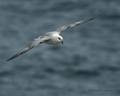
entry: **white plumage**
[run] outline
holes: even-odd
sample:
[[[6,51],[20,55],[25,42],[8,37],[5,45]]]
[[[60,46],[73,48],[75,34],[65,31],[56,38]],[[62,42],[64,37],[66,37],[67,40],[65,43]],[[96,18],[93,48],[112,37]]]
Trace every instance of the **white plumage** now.
[[[37,37],[39,38],[34,39],[34,41],[27,46],[27,47],[20,51],[16,54],[7,60],[8,61],[13,59],[19,56],[20,55],[21,55],[26,52],[33,48],[39,44],[44,43],[52,45],[56,45],[62,43],[63,45],[63,37],[61,36],[60,35],[61,32],[67,29],[81,24],[85,23],[94,19],[95,18],[91,18],[89,19],[83,20],[76,22],[73,24],[66,25],[59,28],[55,31],[49,32],[42,36]]]

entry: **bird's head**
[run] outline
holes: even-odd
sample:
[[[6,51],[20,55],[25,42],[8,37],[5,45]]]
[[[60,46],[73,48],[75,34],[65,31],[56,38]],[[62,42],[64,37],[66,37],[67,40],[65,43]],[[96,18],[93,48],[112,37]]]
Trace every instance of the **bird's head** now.
[[[63,44],[64,44],[63,41],[63,40],[62,36],[60,36],[57,38],[60,43]]]
[[[54,36],[57,42],[63,44],[63,37],[58,34],[55,34]]]

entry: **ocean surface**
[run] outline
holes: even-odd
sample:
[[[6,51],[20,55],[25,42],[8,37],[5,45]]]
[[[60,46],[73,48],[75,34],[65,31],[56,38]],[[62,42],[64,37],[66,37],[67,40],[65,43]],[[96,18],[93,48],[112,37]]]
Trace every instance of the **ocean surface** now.
[[[120,96],[120,0],[0,0],[0,96]],[[8,62],[6,60],[12,56],[25,47],[36,38],[43,34],[47,32],[53,31],[60,27],[64,25],[70,24],[80,20],[86,19],[95,17],[96,19],[76,27],[66,30],[60,34],[64,37],[64,44],[55,46],[44,44],[38,46],[34,48],[28,52]]]

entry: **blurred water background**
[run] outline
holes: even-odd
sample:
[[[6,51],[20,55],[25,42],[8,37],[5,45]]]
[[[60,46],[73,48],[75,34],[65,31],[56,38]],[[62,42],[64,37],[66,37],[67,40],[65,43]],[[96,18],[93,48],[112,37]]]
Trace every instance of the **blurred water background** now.
[[[120,96],[120,0],[0,0],[0,96]],[[55,30],[60,27],[67,24],[73,23],[80,20],[86,19],[92,17],[96,17],[96,19],[84,24],[67,30],[61,34],[64,38],[64,45],[52,46],[43,44],[36,47],[25,54],[13,60],[6,62],[6,60],[20,50],[28,45],[35,38],[47,32]]]

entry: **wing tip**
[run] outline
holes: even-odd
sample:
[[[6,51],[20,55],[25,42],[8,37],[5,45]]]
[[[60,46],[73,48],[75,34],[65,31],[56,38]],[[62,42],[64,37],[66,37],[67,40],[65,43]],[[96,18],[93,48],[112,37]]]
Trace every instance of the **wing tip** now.
[[[19,54],[19,51],[17,54],[9,58],[7,61],[9,61],[19,56],[20,55],[22,54]]]
[[[7,61],[7,62],[11,60],[12,59],[9,59],[5,61]]]
[[[33,47],[29,48],[31,47],[27,47],[25,48],[21,51],[19,52],[15,55],[8,59],[7,61],[9,61],[25,53]]]
[[[16,57],[12,57],[8,59],[5,61],[9,61],[15,58]]]
[[[12,59],[9,59],[5,61],[10,61]]]
[[[95,17],[88,19],[89,21],[95,19]]]

